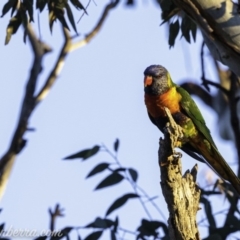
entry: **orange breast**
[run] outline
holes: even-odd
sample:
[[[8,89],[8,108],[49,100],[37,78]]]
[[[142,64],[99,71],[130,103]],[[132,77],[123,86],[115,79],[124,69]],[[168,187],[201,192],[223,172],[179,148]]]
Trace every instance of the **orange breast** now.
[[[170,110],[172,114],[180,111],[180,107],[179,102],[181,99],[181,95],[177,92],[175,87],[172,87],[169,91],[159,96],[153,96],[146,94],[145,95],[145,103],[148,111],[152,117],[156,118],[166,116],[164,109],[164,107],[166,107]]]

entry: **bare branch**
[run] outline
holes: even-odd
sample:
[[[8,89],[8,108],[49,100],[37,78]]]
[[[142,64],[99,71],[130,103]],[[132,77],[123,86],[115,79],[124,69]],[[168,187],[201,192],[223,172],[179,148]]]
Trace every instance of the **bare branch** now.
[[[107,17],[110,10],[116,7],[119,2],[119,0],[115,0],[115,1],[108,4],[106,6],[104,10],[102,15],[97,24],[92,31],[88,34],[86,36],[84,39],[79,41],[75,43],[72,42],[73,37],[71,38],[68,31],[64,28],[63,27],[63,31],[65,38],[65,43],[62,49],[55,65],[44,85],[37,96],[36,97],[36,104],[37,104],[46,97],[50,89],[56,80],[61,71],[65,61],[66,56],[72,51],[84,46],[92,40],[94,36],[98,33]]]
[[[220,84],[207,79],[205,79],[204,78],[203,83],[204,86],[209,85],[213,86],[220,90],[225,94],[228,96],[229,95],[229,91]]]
[[[181,139],[183,135],[181,127],[176,124],[173,119],[169,110],[165,109],[169,119],[169,123],[164,134],[164,140],[160,139],[159,156],[159,163],[161,174],[161,184],[163,195],[168,206],[169,214],[168,225],[169,223],[169,237],[173,240],[183,240],[190,239],[199,240],[200,236],[197,228],[196,219],[196,215],[199,208],[200,191],[196,183],[197,165],[194,166],[190,173],[188,170],[182,177],[181,171],[182,171],[181,167],[180,154],[175,152],[174,149],[179,143],[179,138]]]
[[[50,51],[50,47],[38,40],[30,24],[27,25],[26,31],[28,38],[29,36],[30,44],[34,53],[34,59],[30,73],[29,79],[28,79],[25,91],[25,95],[23,100],[20,114],[16,129],[13,135],[9,148],[0,160],[0,198],[1,198],[5,190],[6,185],[16,156],[24,147],[27,141],[23,137],[24,133],[27,131],[29,118],[35,106],[35,100],[34,95],[37,79],[42,69],[42,63],[43,57],[46,53]]]
[[[85,38],[72,44],[71,49],[71,51],[73,51],[84,46],[92,40],[95,35],[99,32],[103,25],[108,15],[110,10],[116,7],[120,1],[121,0],[115,0],[108,4],[107,4],[98,22],[92,31],[88,34],[87,34]]]
[[[50,221],[50,229],[53,233],[54,232],[56,223],[56,219],[59,217],[63,217],[64,215],[64,209],[59,207],[61,206],[58,204],[57,203],[54,210],[51,210],[49,207]]]
[[[62,29],[65,41],[62,48],[58,58],[55,64],[55,65],[49,75],[44,85],[37,95],[35,103],[36,105],[46,97],[51,88],[55,82],[61,71],[64,65],[65,61],[65,59],[70,51],[72,42],[69,32],[66,28],[62,27]]]

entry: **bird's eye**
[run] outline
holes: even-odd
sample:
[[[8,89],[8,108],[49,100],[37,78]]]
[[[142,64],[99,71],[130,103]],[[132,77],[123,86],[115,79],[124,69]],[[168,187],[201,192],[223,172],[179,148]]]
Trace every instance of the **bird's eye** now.
[[[159,74],[154,77],[158,78],[162,78],[163,74]]]

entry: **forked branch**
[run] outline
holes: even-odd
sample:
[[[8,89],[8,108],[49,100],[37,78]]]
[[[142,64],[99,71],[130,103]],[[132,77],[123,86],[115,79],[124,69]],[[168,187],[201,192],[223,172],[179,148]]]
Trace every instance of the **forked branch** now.
[[[0,200],[4,193],[6,186],[8,180],[14,163],[16,158],[17,154],[21,152],[24,147],[27,141],[24,139],[24,135],[28,128],[29,119],[32,113],[35,108],[47,95],[51,88],[55,82],[61,71],[65,62],[66,57],[70,52],[86,45],[89,41],[93,39],[95,35],[99,32],[103,25],[107,17],[110,10],[116,7],[120,0],[115,0],[107,4],[98,22],[91,32],[85,36],[85,38],[74,43],[72,42],[73,38],[66,29],[63,28],[64,42],[62,47],[58,58],[49,75],[45,81],[45,83],[38,93],[36,93],[36,85],[39,75],[42,70],[42,64],[43,56],[47,53],[51,51],[50,47],[38,39],[33,30],[30,23],[26,28],[26,32],[31,46],[34,54],[34,59],[28,80],[27,81],[25,92],[17,125],[8,149],[4,155],[0,159]]]

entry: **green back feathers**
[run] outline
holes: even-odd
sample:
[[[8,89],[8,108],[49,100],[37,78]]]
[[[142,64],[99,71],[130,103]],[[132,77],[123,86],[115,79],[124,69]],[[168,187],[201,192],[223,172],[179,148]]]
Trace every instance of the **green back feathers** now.
[[[210,131],[206,125],[205,121],[199,109],[194,101],[187,91],[180,87],[176,85],[177,92],[182,96],[182,99],[180,101],[181,108],[185,111],[186,115],[191,119],[197,128],[198,131],[202,133],[207,140],[217,149],[217,148],[211,136],[211,135]]]

